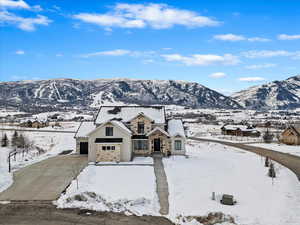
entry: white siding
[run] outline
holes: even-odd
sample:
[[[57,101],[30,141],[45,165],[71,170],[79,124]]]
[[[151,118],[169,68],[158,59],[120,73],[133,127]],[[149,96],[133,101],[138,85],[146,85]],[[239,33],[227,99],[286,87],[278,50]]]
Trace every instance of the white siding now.
[[[96,131],[92,133],[89,137],[89,150],[88,159],[91,163],[96,161],[96,153],[98,146],[100,145],[95,143],[95,139],[98,138],[122,138],[123,140],[122,144],[121,145],[121,152],[120,161],[125,161],[123,162],[131,161],[132,157],[131,136],[131,135],[124,131],[120,128],[112,124],[108,124],[104,126],[96,129]],[[106,136],[105,133],[105,128],[108,126],[113,126],[114,128],[113,132],[113,136]]]

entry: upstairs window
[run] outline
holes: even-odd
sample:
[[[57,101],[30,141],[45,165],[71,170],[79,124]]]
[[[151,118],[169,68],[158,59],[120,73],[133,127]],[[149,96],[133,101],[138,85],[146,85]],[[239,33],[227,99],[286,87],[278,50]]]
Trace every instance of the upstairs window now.
[[[175,140],[174,144],[175,148],[175,150],[182,150],[182,141],[180,140]]]
[[[138,122],[138,134],[144,134],[144,123],[142,122]]]
[[[106,127],[106,136],[113,136],[113,127]]]

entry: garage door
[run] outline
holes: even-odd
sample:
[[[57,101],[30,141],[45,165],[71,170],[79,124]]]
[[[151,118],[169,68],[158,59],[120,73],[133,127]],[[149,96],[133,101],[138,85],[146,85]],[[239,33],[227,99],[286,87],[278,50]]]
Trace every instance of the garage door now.
[[[113,161],[115,162],[120,161],[120,153],[121,145],[119,144],[113,144],[107,143],[109,144],[102,144],[98,145],[97,155],[96,156],[96,161],[99,162]]]
[[[80,154],[88,154],[88,142],[80,142]]]

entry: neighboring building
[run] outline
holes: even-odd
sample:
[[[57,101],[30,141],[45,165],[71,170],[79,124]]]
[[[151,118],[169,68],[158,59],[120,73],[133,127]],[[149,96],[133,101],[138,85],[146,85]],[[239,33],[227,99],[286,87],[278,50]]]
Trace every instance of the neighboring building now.
[[[34,128],[41,128],[49,126],[49,122],[47,121],[31,120],[26,120],[28,121],[21,122],[20,125],[21,127]]]
[[[89,161],[97,162],[104,161],[130,161],[135,156],[149,156],[156,152],[165,156],[175,154],[185,154],[185,144],[186,138],[182,121],[178,119],[166,120],[165,109],[163,106],[101,106],[94,122],[82,122],[75,136],[76,140],[76,152],[82,154],[88,154]]]
[[[228,124],[221,127],[221,131],[223,135],[241,136],[254,137],[260,137],[261,133],[256,129],[250,126],[240,125],[230,125]]]
[[[284,130],[279,139],[280,142],[290,145],[300,145],[300,127],[290,126]]]

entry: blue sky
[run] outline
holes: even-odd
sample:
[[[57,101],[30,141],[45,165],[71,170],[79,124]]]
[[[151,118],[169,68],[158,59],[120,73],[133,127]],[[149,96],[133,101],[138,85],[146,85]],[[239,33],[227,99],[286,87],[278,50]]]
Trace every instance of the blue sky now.
[[[170,79],[195,81],[226,94],[269,81],[285,79],[300,73],[300,0],[247,0],[155,1],[149,1],[61,0],[36,1],[32,0],[0,0],[0,36],[0,81],[29,80],[35,79],[68,78],[90,79],[119,77],[149,79]]]

